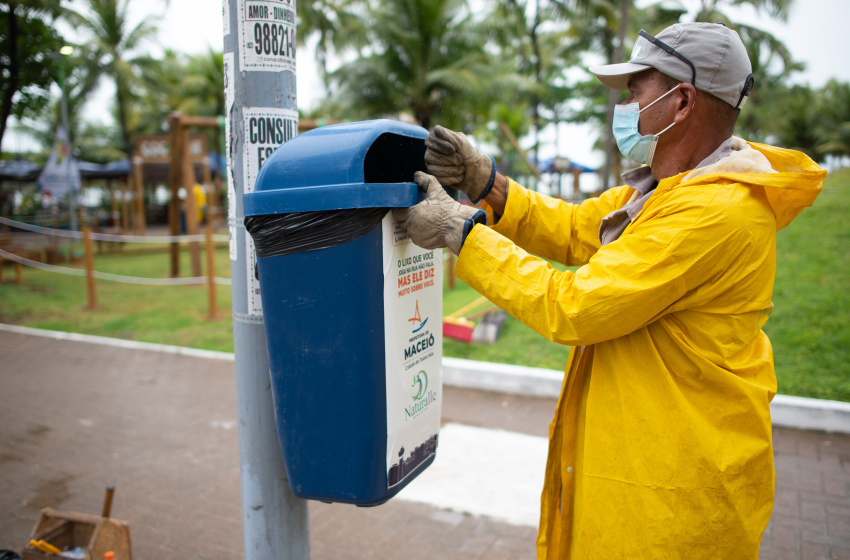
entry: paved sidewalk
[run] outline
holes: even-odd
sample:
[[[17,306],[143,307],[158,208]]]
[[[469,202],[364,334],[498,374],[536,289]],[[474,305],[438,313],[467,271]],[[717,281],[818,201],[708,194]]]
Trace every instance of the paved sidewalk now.
[[[137,560],[242,559],[241,514],[233,362],[58,340],[0,331],[0,547],[20,550],[29,535],[40,509],[47,506],[69,511],[100,513],[105,485],[116,484],[113,516],[130,522],[134,556]],[[311,545],[313,560],[379,559],[533,559],[536,530],[395,499],[378,508],[310,503]],[[777,495],[774,515],[763,541],[761,559],[850,559],[850,437],[776,428]],[[445,388],[443,421],[489,428],[497,428],[545,437],[555,403],[550,400]]]

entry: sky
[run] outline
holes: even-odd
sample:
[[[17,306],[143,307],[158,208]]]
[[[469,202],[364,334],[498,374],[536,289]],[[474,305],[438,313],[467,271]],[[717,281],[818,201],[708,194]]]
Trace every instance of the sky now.
[[[804,62],[807,67],[806,71],[797,75],[793,81],[821,88],[831,77],[850,82],[850,61],[847,56],[846,22],[850,21],[850,0],[795,0],[787,23],[774,20],[747,7],[727,10],[733,20],[765,29],[782,39],[795,59]],[[139,11],[132,14],[134,21],[151,14],[162,15],[158,39],[159,45],[190,54],[204,53],[210,45],[217,50],[222,49],[222,32],[221,3],[213,0],[171,0],[167,3],[137,1],[130,3]],[[594,151],[586,139],[596,137],[597,133],[589,127],[562,124],[556,149],[554,133],[550,139],[550,145],[541,150],[541,158],[562,155],[588,166],[601,165],[602,154]],[[321,80],[313,57],[313,49],[308,44],[297,52],[297,97],[299,109],[305,110],[314,107],[323,92]],[[98,100],[88,104],[87,117],[105,120],[93,113],[104,106],[100,98],[108,105],[111,98],[111,88],[102,87],[97,95]],[[665,4],[679,5],[694,10],[699,4],[699,0],[664,0]],[[637,0],[636,5],[644,6],[656,0]]]

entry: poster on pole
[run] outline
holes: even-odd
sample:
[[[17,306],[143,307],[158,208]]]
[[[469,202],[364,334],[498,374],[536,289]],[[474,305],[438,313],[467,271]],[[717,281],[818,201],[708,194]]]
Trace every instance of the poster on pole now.
[[[222,0],[223,31],[223,36],[227,37],[230,33],[230,0]]]
[[[246,246],[247,282],[247,304],[248,314],[254,316],[262,316],[263,312],[259,280],[258,276],[255,246],[251,235],[245,234]]]
[[[263,71],[268,72],[295,71],[296,41],[296,16],[294,0],[233,0],[239,2],[238,34],[241,71]]]
[[[253,193],[260,169],[265,162],[279,146],[290,139],[297,133],[298,123],[298,112],[293,109],[258,107],[245,107],[243,111],[244,134],[243,151],[243,193]],[[248,312],[252,315],[262,315],[259,280],[255,271],[256,257],[252,240],[250,235],[246,235],[247,244]]]
[[[255,183],[260,169],[265,162],[279,146],[293,137],[297,134],[298,120],[297,110],[290,109],[263,107],[245,107],[243,111],[244,132],[243,153],[243,167],[244,193],[254,192]]]
[[[232,162],[231,149],[233,142],[231,135],[231,123],[232,113],[235,97],[235,86],[234,53],[224,53],[223,60],[223,68],[225,111],[226,165],[227,175],[227,200],[228,212],[227,219],[229,234],[229,254],[231,261],[237,260],[236,220],[236,204],[235,181]],[[229,13],[229,9],[224,12],[226,17]]]

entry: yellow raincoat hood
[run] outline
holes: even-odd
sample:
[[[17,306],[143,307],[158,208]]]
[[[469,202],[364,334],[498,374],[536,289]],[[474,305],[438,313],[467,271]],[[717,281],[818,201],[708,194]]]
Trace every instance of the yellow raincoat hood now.
[[[745,184],[762,186],[775,216],[777,231],[785,227],[806,207],[810,206],[821,191],[822,182],[826,175],[826,171],[822,169],[813,161],[802,153],[757,143],[750,143],[733,136],[733,155],[712,165],[685,173],[680,182],[686,184],[710,184],[716,180],[736,181]]]
[[[734,140],[733,154],[712,165],[660,181],[652,196],[618,239],[601,247],[598,235],[601,218],[624,205],[635,191],[624,185],[576,206],[532,192],[510,181],[505,213],[494,227],[477,226],[469,233],[457,263],[456,275],[546,338],[572,346],[560,399],[550,431],[550,448],[542,497],[538,558],[579,559],[645,558],[684,559],[757,558],[760,539],[772,511],[774,478],[769,403],[776,391],[771,344],[761,329],[770,314],[775,264],[775,234],[816,198],[826,173],[802,153]],[[533,254],[569,265],[583,265],[575,272],[559,271]]]

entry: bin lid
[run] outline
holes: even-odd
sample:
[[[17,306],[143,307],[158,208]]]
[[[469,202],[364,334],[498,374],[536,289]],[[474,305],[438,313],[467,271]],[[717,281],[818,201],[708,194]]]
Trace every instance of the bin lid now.
[[[297,212],[378,207],[409,207],[420,201],[419,189],[412,179],[416,170],[425,170],[424,158],[427,130],[418,126],[386,119],[381,119],[320,127],[298,135],[279,147],[262,166],[257,178],[254,192],[243,195],[244,216],[264,215]]]

